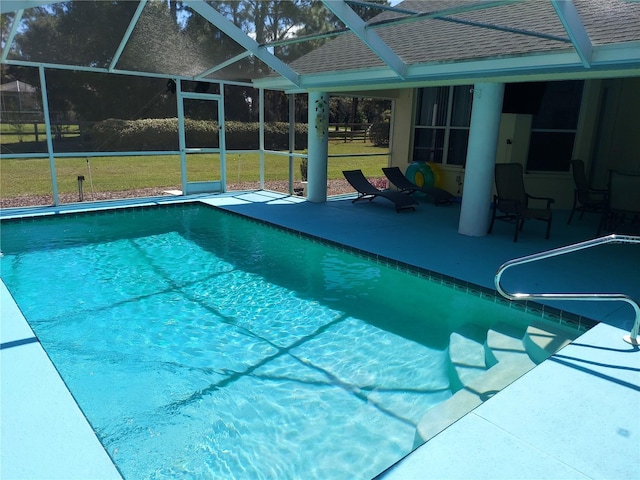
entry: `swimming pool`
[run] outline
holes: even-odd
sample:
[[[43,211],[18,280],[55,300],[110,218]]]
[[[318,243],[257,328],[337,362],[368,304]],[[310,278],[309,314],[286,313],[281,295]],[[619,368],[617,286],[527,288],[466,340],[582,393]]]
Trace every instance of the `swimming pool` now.
[[[513,309],[339,250],[201,206],[178,206],[2,223],[2,277],[110,455],[126,478],[166,478],[176,476],[239,478],[371,478],[412,449],[416,425],[425,411],[453,395],[447,350],[451,332],[470,322],[486,328],[497,322],[515,322]],[[528,322],[528,314],[521,311],[518,322]]]

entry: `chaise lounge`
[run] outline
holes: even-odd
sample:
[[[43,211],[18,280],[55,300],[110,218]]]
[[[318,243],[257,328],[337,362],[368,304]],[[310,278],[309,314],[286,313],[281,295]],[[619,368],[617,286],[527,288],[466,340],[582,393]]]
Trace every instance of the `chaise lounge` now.
[[[415,206],[419,203],[407,194],[402,192],[386,190],[380,190],[368,181],[361,170],[348,170],[342,172],[349,184],[358,192],[358,197],[351,202],[354,203],[360,200],[372,200],[376,197],[384,198],[394,203],[397,212],[406,209],[411,209],[415,210]]]
[[[424,185],[423,186],[419,186],[410,181],[402,172],[399,167],[387,167],[381,169],[389,181],[399,189],[399,191],[410,195],[416,192],[421,192],[433,198],[435,205],[446,204],[450,204],[454,201],[454,196],[445,190],[437,187]]]

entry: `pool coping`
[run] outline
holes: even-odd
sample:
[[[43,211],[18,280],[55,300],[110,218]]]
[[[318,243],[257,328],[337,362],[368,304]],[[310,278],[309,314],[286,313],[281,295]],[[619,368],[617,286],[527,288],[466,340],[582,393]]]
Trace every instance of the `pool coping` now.
[[[0,452],[1,478],[31,479],[48,478],[121,480],[121,475],[37,338],[0,277],[0,310],[2,321],[0,332],[0,395],[2,407],[0,425]]]

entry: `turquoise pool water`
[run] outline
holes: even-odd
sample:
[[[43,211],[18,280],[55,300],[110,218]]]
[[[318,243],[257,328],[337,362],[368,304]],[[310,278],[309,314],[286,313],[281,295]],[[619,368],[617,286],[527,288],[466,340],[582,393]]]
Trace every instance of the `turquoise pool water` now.
[[[363,258],[202,206],[177,206],[2,223],[1,276],[105,447],[126,479],[159,478],[274,478],[367,479],[377,474],[412,450],[416,424],[430,407],[452,396],[447,349],[450,332],[466,322],[488,327],[495,322],[513,321],[514,310]]]

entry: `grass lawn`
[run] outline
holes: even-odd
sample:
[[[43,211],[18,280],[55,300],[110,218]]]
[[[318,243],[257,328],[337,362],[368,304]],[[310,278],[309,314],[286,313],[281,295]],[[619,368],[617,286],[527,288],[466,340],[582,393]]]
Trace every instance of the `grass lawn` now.
[[[85,158],[59,158],[54,161],[59,193],[78,192],[78,176],[85,176],[85,191],[92,189],[97,192],[122,191],[156,187],[165,188],[181,188],[181,169],[179,157],[175,155],[163,156],[150,156],[99,157]],[[7,198],[29,195],[45,195],[51,193],[51,173],[48,159],[10,159],[2,158],[0,162],[0,197]],[[330,141],[329,153],[339,155],[370,154],[365,156],[329,158],[328,179],[342,179],[342,170],[359,168],[369,177],[382,177],[381,168],[388,165],[388,155],[376,156],[372,155],[388,153],[388,148],[375,147],[371,143]],[[228,152],[226,157],[227,169],[227,183],[254,182],[260,180],[260,158],[258,153],[239,153]],[[219,180],[221,175],[219,157],[213,154],[190,154],[187,159],[187,181]],[[288,156],[265,154],[265,180],[287,180],[289,168]],[[300,181],[300,159],[295,157],[293,171],[295,180]]]

